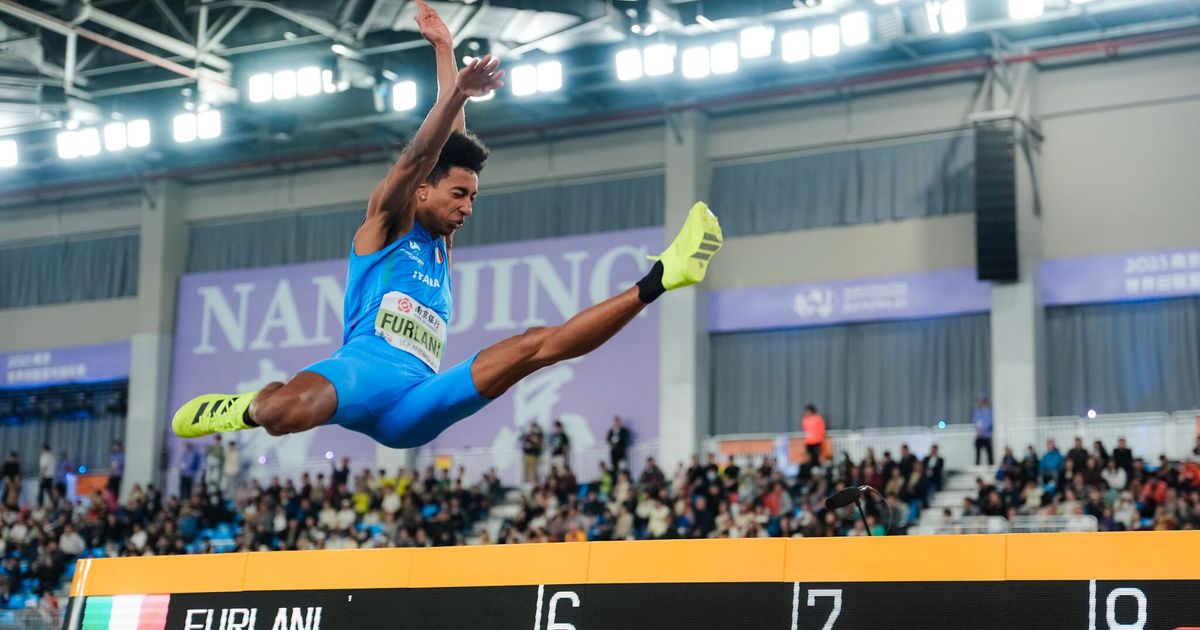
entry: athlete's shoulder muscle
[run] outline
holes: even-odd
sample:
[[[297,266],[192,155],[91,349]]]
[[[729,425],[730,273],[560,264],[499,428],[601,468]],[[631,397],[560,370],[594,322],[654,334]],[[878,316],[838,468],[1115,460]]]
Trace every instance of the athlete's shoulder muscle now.
[[[401,234],[411,229],[411,225],[407,226],[396,225],[396,215],[384,212],[369,213],[355,233],[353,242],[355,254],[362,256],[371,254],[380,250],[388,245]]]

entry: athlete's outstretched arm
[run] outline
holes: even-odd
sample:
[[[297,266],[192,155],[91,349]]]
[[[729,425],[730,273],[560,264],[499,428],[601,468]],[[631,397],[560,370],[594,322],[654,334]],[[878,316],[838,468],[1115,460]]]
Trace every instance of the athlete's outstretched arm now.
[[[475,59],[457,75],[454,88],[441,94],[409,144],[371,195],[371,202],[367,204],[367,223],[378,222],[386,215],[386,222],[403,233],[413,226],[413,217],[415,210],[408,200],[432,171],[454,126],[456,117],[469,97],[485,95],[503,85],[504,70],[499,70],[500,60],[487,55],[480,59]],[[366,244],[355,242],[356,250],[372,251],[384,244]]]
[[[438,13],[423,0],[416,0],[418,14],[415,19],[421,34],[431,45],[435,52],[439,96],[454,89],[458,71],[453,38],[447,26]],[[453,126],[454,131],[465,132],[465,110],[460,110]]]

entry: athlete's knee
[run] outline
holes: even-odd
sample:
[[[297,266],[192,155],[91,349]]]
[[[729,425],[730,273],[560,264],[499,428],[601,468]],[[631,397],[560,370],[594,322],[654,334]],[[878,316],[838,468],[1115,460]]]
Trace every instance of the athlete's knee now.
[[[275,388],[269,390],[267,386],[256,399],[252,417],[255,423],[262,427],[271,435],[276,436],[299,432],[309,428],[309,413],[306,409],[303,395]]]

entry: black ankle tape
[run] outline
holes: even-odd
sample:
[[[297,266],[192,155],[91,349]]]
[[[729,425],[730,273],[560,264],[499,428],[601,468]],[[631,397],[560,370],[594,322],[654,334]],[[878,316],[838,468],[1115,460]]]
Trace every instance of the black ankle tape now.
[[[666,290],[663,286],[662,280],[664,271],[664,267],[661,261],[655,261],[654,265],[644,278],[637,282],[639,293],[639,298],[642,302],[647,304],[651,303],[664,293]]]

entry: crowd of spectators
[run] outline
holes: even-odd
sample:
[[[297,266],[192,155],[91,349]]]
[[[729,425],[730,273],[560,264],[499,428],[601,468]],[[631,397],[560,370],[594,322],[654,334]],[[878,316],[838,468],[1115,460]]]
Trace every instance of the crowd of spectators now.
[[[297,480],[250,481],[231,485],[223,474],[210,484],[203,472],[223,470],[217,448],[209,448],[187,497],[165,496],[156,486],[133,486],[122,504],[107,486],[71,503],[60,485],[53,485],[36,499],[0,510],[0,602],[45,600],[71,576],[76,558],[263,550],[343,549],[365,547],[415,547],[465,544],[468,538],[485,543],[681,538],[862,535],[867,533],[851,508],[832,513],[824,508],[823,499],[840,489],[863,484],[874,486],[886,499],[870,502],[867,526],[882,534],[902,532],[941,482],[942,464],[936,450],[922,461],[904,447],[895,461],[888,452],[878,462],[872,453],[861,463],[821,461],[802,466],[798,474],[786,475],[769,457],[760,466],[743,468],[730,457],[722,465],[714,454],[678,467],[670,477],[650,458],[635,481],[623,465],[616,475],[605,461],[596,480],[579,483],[566,460],[556,460],[550,475],[522,492],[516,516],[503,522],[497,541],[476,525],[506,492],[493,470],[473,484],[447,470],[399,471],[395,474],[364,469],[353,475],[347,458],[327,472],[305,473]]]
[[[921,460],[904,445],[896,459],[887,451],[879,461],[871,450],[859,464],[843,455],[840,461],[821,459],[801,466],[795,475],[786,475],[773,458],[766,458],[759,466],[742,468],[732,456],[722,462],[711,452],[704,461],[695,455],[688,466],[680,463],[670,476],[650,457],[635,481],[624,467],[616,471],[607,463],[601,463],[598,480],[581,484],[569,467],[552,467],[549,475],[522,497],[517,515],[503,523],[496,543],[687,538],[716,538],[866,535],[868,526],[874,535],[903,534],[943,483],[944,461],[933,446],[930,454]],[[869,484],[881,498],[868,498],[865,526],[852,507],[833,512],[824,508],[825,499],[841,489]]]
[[[238,482],[236,449],[216,442],[185,453],[180,466],[182,496],[166,496],[156,487],[133,486],[122,504],[107,487],[72,503],[55,483],[19,505],[6,504],[0,513],[0,603],[10,603],[14,597],[42,594],[41,602],[56,602],[51,594],[71,576],[75,558],[241,551],[443,546],[471,542],[502,543],[683,538],[816,537],[904,534],[944,483],[945,465],[936,445],[922,458],[903,445],[897,454],[869,452],[857,463],[844,454],[831,460],[818,449],[806,449],[811,459],[797,469],[783,470],[769,457],[752,466],[732,457],[697,456],[668,474],[650,457],[634,479],[625,460],[628,438],[614,419],[612,464],[603,462],[595,479],[577,480],[564,449],[555,457],[555,427],[546,438],[551,473],[540,480],[533,466],[512,517],[504,520],[495,539],[476,525],[507,492],[493,470],[470,484],[461,470],[351,471],[349,460],[298,479]],[[1194,464],[1148,466],[1121,444],[1109,454],[1099,443],[1088,453],[1080,444],[1063,456],[1053,445],[1040,457],[1031,450],[1022,461],[1006,451],[994,486],[980,481],[980,495],[966,506],[967,513],[1007,515],[1013,511],[1095,513],[1105,529],[1195,527],[1200,510],[1200,469]],[[875,492],[865,495],[865,525],[853,507],[829,511],[823,501],[842,489],[869,485]]]
[[[134,485],[122,504],[107,487],[73,503],[66,498],[61,487],[52,487],[41,501],[23,501],[19,506],[3,505],[0,515],[0,609],[58,605],[54,594],[71,575],[77,558],[243,551],[439,546],[462,544],[502,492],[498,477],[491,471],[469,486],[460,468],[452,478],[450,470],[399,471],[395,474],[365,469],[353,475],[347,458],[327,472],[305,473],[297,480],[273,479],[265,485],[256,480],[235,484],[232,494],[223,494],[219,484],[198,483],[186,500],[165,496],[157,487]]]
[[[1076,438],[1072,447],[1064,454],[1053,439],[1048,441],[1041,455],[1030,444],[1019,460],[1010,447],[1006,448],[993,482],[977,478],[978,495],[964,499],[963,516],[998,516],[1010,518],[1020,515],[1095,516],[1100,531],[1197,529],[1200,525],[1200,439],[1198,435],[1192,458],[1171,462],[1165,455],[1150,461],[1134,454],[1122,436],[1111,451],[1100,441],[1095,441],[1089,450],[1081,438]]]

